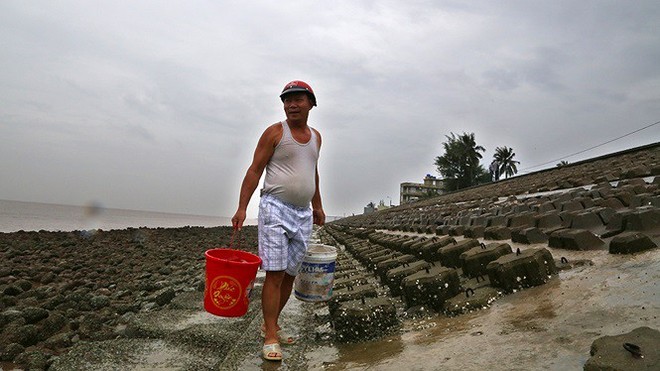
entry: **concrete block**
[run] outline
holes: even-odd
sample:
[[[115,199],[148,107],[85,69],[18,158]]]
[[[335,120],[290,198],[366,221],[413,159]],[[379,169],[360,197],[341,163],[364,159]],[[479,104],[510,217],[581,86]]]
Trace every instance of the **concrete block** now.
[[[597,213],[593,212],[585,211],[587,212],[576,213],[571,221],[570,228],[575,229],[596,229],[604,227],[604,225],[601,219]]]
[[[511,237],[512,241],[518,243],[531,244],[540,243],[544,243],[548,241],[548,235],[538,228],[532,227],[530,228],[526,228],[521,230],[513,231]]]
[[[465,226],[461,225],[457,226],[454,226],[448,229],[448,235],[453,236],[462,236],[464,232],[465,228]]]
[[[439,257],[436,251],[440,248],[455,242],[454,238],[448,236],[440,238],[435,238],[431,241],[424,244],[417,249],[417,255],[418,257],[427,261],[439,261]]]
[[[506,226],[507,220],[507,218],[503,215],[499,215],[488,218],[487,225],[487,227],[504,226]]]
[[[328,302],[328,306],[331,316],[338,307],[340,303],[347,301],[355,300],[359,299],[363,297],[378,297],[376,285],[366,283],[368,284],[363,284],[349,285],[343,288],[335,290],[333,289],[332,297]]]
[[[553,232],[550,236],[548,244],[550,247],[567,249],[572,250],[593,250],[601,248],[604,244],[602,240],[591,232],[587,230],[574,229],[563,229]]]
[[[657,248],[657,244],[647,235],[639,232],[626,232],[615,237],[610,241],[609,252],[613,254],[631,254]]]
[[[507,221],[507,225],[509,228],[513,228],[530,227],[534,226],[535,222],[534,213],[523,213],[521,214],[517,214],[509,216]]]
[[[519,253],[515,253],[503,256],[489,263],[486,268],[492,286],[499,288],[507,292],[511,292],[520,288],[536,286],[543,284],[558,272],[551,253],[545,248],[539,248],[537,249],[528,249]]]
[[[480,246],[474,247],[460,255],[461,266],[463,270],[463,274],[470,278],[487,274],[486,267],[490,262],[495,260],[502,256],[513,253],[510,245],[505,243],[491,243],[487,245],[481,244]]]
[[[405,263],[398,267],[392,268],[387,272],[385,281],[383,283],[389,287],[391,292],[392,296],[397,296],[401,295],[402,291],[402,286],[401,286],[403,279],[407,276],[415,273],[421,270],[432,267],[428,262],[421,260],[417,260],[409,263]]]
[[[391,251],[390,254],[378,256],[371,259],[369,264],[365,266],[370,270],[375,271],[378,264],[384,261],[398,257],[403,255],[402,253],[395,251]]]
[[[449,315],[458,315],[490,307],[491,303],[495,301],[501,294],[498,290],[492,287],[480,287],[482,288],[465,289],[467,290],[445,301],[443,308],[444,312]]]
[[[583,210],[584,206],[578,201],[566,201],[568,202],[564,202],[559,205],[558,209],[562,211],[576,211]]]
[[[650,168],[646,166],[642,165],[639,165],[634,167],[626,169],[623,171],[622,176],[623,178],[631,180],[636,180],[630,178],[636,178],[643,181],[642,177],[650,176],[652,173]]]
[[[456,268],[460,266],[460,254],[472,248],[472,247],[479,246],[479,241],[475,239],[467,239],[438,249],[437,253],[439,256],[439,260],[443,266]]]
[[[496,227],[489,227],[485,229],[484,234],[484,238],[488,240],[506,240],[511,238],[511,230],[507,227],[500,226]]]
[[[387,272],[391,269],[401,265],[407,263],[417,260],[414,256],[409,254],[404,255],[398,256],[391,259],[385,260],[376,264],[376,268],[375,273],[382,279],[380,280],[384,282],[386,279]]]
[[[593,199],[588,197],[578,197],[580,198],[576,198],[574,201],[580,202],[582,205],[583,209],[587,209],[593,207],[594,205]]]
[[[346,288],[349,286],[354,286],[352,287],[363,285],[368,283],[369,276],[364,274],[355,276],[339,278],[335,278],[333,282],[333,292],[337,292],[338,290]]]
[[[613,196],[617,199],[626,207],[630,207],[630,206],[633,202],[633,198],[635,194],[631,192],[621,191],[617,191],[617,193]]]
[[[402,282],[403,292],[404,299],[408,308],[417,305],[429,305],[439,311],[446,300],[456,295],[460,290],[460,280],[456,270],[438,265],[417,272],[404,278]]]
[[[485,227],[481,225],[477,226],[471,226],[466,228],[463,235],[466,238],[481,238],[485,235],[484,234]]]
[[[535,219],[535,226],[541,229],[553,229],[558,227],[562,225],[562,220],[558,212],[549,212],[538,215]]]
[[[542,213],[557,210],[552,202],[544,202],[538,206],[538,212]]]
[[[417,243],[426,241],[428,239],[425,237],[414,237],[406,241],[401,244],[400,251],[410,254],[412,253],[411,250],[411,246]]]
[[[597,339],[592,343],[590,353],[591,356],[584,365],[584,371],[598,371],[602,370],[615,371],[644,370],[660,370],[660,331],[649,327],[639,327],[627,333],[613,336],[604,336]]]
[[[628,231],[651,231],[660,229],[660,209],[653,207],[647,207],[642,209],[638,209],[623,217],[623,230]]]
[[[611,196],[597,201],[595,199],[594,203],[599,206],[613,208],[611,209],[619,210],[625,208],[625,207],[621,201],[615,197]]]
[[[606,207],[595,207],[593,210],[600,218],[603,224],[606,225],[608,224],[611,218],[616,212],[617,211],[612,208]]]
[[[331,322],[335,331],[336,339],[341,342],[352,342],[375,339],[390,333],[394,330],[398,328],[399,324],[395,306],[391,299],[385,298],[360,298],[362,299],[352,301],[342,302],[331,317]]]

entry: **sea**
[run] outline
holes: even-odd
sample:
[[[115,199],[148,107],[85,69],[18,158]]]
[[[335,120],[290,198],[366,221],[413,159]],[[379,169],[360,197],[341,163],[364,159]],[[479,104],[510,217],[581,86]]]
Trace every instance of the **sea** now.
[[[99,229],[106,230],[147,227],[152,228],[169,228],[190,226],[211,227],[231,225],[231,217],[193,215],[109,208],[98,205],[81,206],[52,204],[5,200],[0,200],[0,232],[33,231],[83,231]],[[256,219],[247,219],[245,225],[256,225]]]

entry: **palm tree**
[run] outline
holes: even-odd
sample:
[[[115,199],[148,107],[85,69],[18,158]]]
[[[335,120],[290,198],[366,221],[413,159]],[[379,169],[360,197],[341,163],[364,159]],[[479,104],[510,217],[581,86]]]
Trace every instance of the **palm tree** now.
[[[478,184],[485,170],[478,162],[482,157],[481,152],[486,151],[483,147],[476,144],[474,133],[458,135],[451,133],[451,136],[446,136],[447,141],[442,144],[445,151],[444,155],[436,157],[435,164],[439,173],[446,179],[445,184],[447,190],[454,190],[463,188]]]
[[[513,151],[513,149],[506,146],[502,147],[497,147],[495,151],[494,158],[499,164],[500,173],[504,173],[506,178],[516,174],[518,170],[516,165],[521,162],[513,160],[515,154]]]

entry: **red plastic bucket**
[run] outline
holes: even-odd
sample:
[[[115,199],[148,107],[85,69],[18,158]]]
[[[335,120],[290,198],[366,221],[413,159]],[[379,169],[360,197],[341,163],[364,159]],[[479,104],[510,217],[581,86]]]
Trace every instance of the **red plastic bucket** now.
[[[240,317],[248,311],[249,300],[258,269],[261,264],[261,260],[258,256],[244,251],[219,248],[205,251],[206,263],[206,278],[204,300],[204,309],[212,314],[224,317]]]

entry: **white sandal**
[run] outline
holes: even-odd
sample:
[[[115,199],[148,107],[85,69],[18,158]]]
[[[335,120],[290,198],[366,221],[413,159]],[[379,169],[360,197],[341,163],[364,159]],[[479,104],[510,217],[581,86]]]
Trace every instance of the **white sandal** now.
[[[278,339],[283,345],[292,345],[296,343],[296,341],[295,337],[288,333],[283,329],[281,329],[277,331]],[[263,329],[261,329],[261,337],[265,339],[265,333]]]
[[[275,343],[271,344],[264,344],[262,350],[262,355],[264,359],[274,361],[281,361],[282,359],[282,351],[279,343]]]

